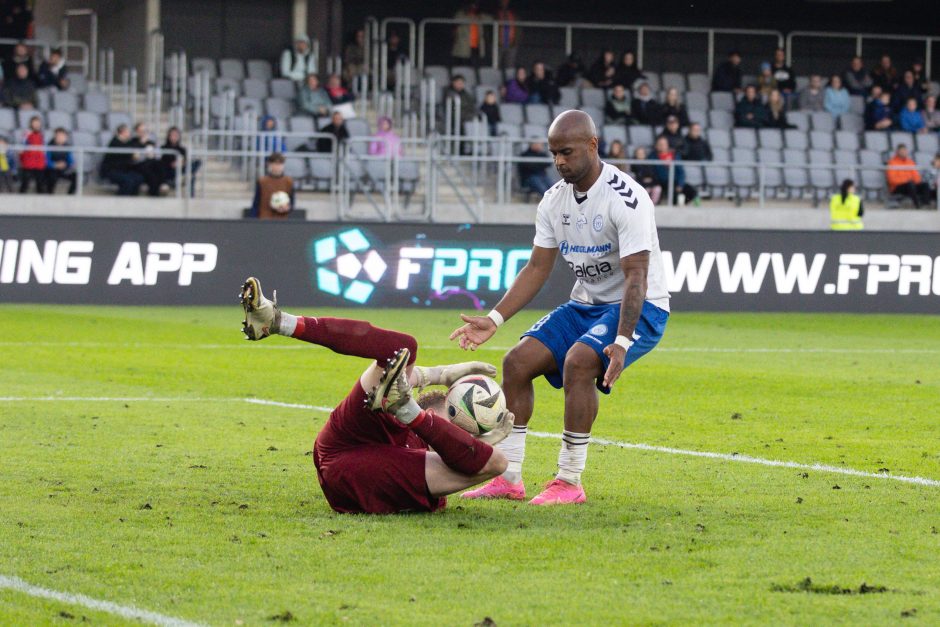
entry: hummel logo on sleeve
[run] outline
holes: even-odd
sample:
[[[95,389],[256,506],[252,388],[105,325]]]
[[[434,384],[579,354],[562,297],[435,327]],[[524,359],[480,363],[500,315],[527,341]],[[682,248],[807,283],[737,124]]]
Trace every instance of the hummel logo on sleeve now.
[[[626,206],[635,210],[638,204],[638,198],[634,198],[633,190],[629,187],[627,187],[626,181],[621,180],[618,176],[614,175],[607,183],[609,185],[623,198]]]

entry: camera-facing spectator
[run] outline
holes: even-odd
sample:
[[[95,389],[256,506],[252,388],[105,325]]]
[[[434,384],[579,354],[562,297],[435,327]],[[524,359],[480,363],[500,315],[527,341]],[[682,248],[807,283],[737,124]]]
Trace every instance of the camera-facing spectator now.
[[[73,152],[69,150],[70,142],[69,134],[66,129],[60,127],[55,129],[52,140],[49,142],[46,157],[47,176],[46,191],[50,194],[54,193],[58,180],[63,179],[69,181],[68,194],[76,194],[77,176],[74,167]]]
[[[929,188],[922,180],[915,163],[910,157],[907,146],[903,144],[899,144],[894,155],[888,162],[888,168],[886,174],[887,183],[891,193],[910,197],[915,207],[918,208],[929,201]]]
[[[787,129],[796,127],[788,123],[786,109],[786,102],[780,91],[775,89],[768,94],[767,103],[767,108],[768,114],[766,126],[772,128]]]
[[[684,138],[681,132],[679,120],[676,116],[668,116],[665,121],[663,130],[659,137],[667,140],[670,150],[681,154],[683,150]]]
[[[148,195],[153,197],[160,196],[161,187],[165,182],[163,165],[156,153],[156,142],[145,123],[139,121],[134,127],[134,136],[130,141],[130,147],[139,148],[138,152],[133,155],[136,170],[140,173],[148,187]]]
[[[623,143],[619,140],[614,140],[609,145],[605,159],[617,167],[622,171],[629,172],[629,168],[628,165],[619,163],[612,163],[615,161],[622,161],[627,159],[627,157]]]
[[[613,50],[605,49],[591,67],[588,73],[588,79],[594,87],[606,88],[611,87],[614,83],[617,67]]]
[[[556,104],[560,101],[560,91],[550,72],[547,71],[544,62],[538,61],[533,64],[532,73],[529,77],[527,86],[529,94],[529,103]]]
[[[334,111],[332,115],[330,123],[319,131],[333,136],[334,140],[332,141],[328,138],[319,138],[316,143],[317,152],[326,153],[332,152],[335,146],[342,142],[348,140],[350,136],[342,113],[338,111]]]
[[[26,65],[29,80],[35,83],[36,78],[35,73],[36,67],[32,56],[27,45],[21,42],[14,46],[11,54],[3,62],[3,75],[8,78],[16,76],[16,69],[18,65]]]
[[[35,109],[37,105],[37,91],[36,86],[33,80],[30,76],[27,66],[21,63],[15,66],[13,75],[5,81],[4,90],[4,103],[8,106],[17,109]]]
[[[360,74],[366,71],[364,47],[365,39],[365,31],[362,29],[357,29],[353,34],[350,40],[344,48],[343,61],[343,75],[345,80],[350,83]]]
[[[824,95],[824,108],[837,120],[841,116],[849,112],[851,107],[850,93],[843,87],[841,77],[836,74],[831,76],[829,84],[825,90]]]
[[[377,121],[377,131],[375,134],[378,139],[369,143],[368,151],[370,155],[377,156],[392,155],[398,157],[403,156],[404,152],[399,135],[394,131],[393,126],[392,119],[386,116],[380,116]]]
[[[712,91],[740,93],[742,84],[741,57],[740,53],[734,50],[729,53],[727,60],[718,65],[714,73],[712,81]]]
[[[631,110],[632,116],[639,124],[656,125],[661,119],[661,108],[659,103],[653,98],[651,89],[648,83],[644,82],[640,84],[636,94],[631,103]]]
[[[177,165],[179,165],[181,175],[185,176],[188,156],[187,150],[182,144],[182,137],[180,129],[174,126],[169,128],[162,149],[167,150],[161,156],[164,174],[164,180],[170,187],[175,188],[177,184],[176,175]],[[201,166],[201,161],[197,159],[192,162],[190,170],[190,191],[194,190],[196,174]]]
[[[902,131],[906,131],[912,133],[927,133],[928,130],[926,126],[925,119],[918,107],[918,102],[914,97],[910,97],[907,101],[905,108],[900,113],[898,117],[898,125]]]
[[[41,63],[37,75],[36,83],[39,88],[51,87],[55,87],[60,90],[64,90],[68,88],[67,73],[64,56],[61,49],[56,48],[51,50],[49,58]]]
[[[689,202],[694,202],[698,205],[698,197],[697,190],[686,182],[685,168],[677,163],[673,167],[674,172],[672,179],[674,194],[674,204],[682,206]],[[660,135],[655,144],[655,158],[660,161],[671,162],[676,162],[680,160],[676,152],[670,148],[666,137]],[[669,166],[665,164],[654,165],[655,176],[658,183],[668,195],[669,187]]]
[[[890,55],[885,54],[881,57],[878,65],[871,73],[873,84],[879,86],[885,92],[892,92],[898,81],[898,73],[892,62]]]
[[[484,100],[480,107],[481,113],[485,116],[488,126],[489,135],[494,136],[498,135],[498,125],[501,121],[501,114],[495,91],[489,89],[484,96]]]
[[[610,124],[619,123],[630,125],[637,121],[632,117],[631,106],[631,101],[627,94],[625,87],[621,84],[617,84],[611,89],[607,100],[605,104],[605,121]]]
[[[445,93],[445,99],[454,98],[458,100],[460,120],[462,126],[476,117],[476,105],[474,96],[470,94],[466,87],[465,79],[462,75],[458,74],[452,77],[451,84]]]
[[[649,195],[653,204],[658,204],[661,197],[663,188],[657,181],[655,169],[654,165],[649,163],[642,163],[648,160],[647,149],[643,146],[635,148],[633,158],[641,163],[635,163],[630,166],[630,170],[634,179],[643,186]]]
[[[43,193],[47,191],[47,179],[45,171],[47,162],[44,148],[45,142],[42,129],[42,119],[38,116],[32,116],[29,122],[29,127],[24,134],[22,143],[28,145],[37,147],[37,149],[25,150],[20,154],[20,193],[27,193],[31,181],[35,183],[36,193]]]
[[[940,131],[940,111],[937,107],[937,97],[932,95],[925,98],[924,109],[921,111],[926,129],[930,132],[935,132]]]
[[[341,78],[338,74],[333,74],[328,77],[326,87],[326,91],[332,103],[336,105],[352,102],[354,99],[351,93],[343,86]]]
[[[636,81],[642,78],[647,78],[638,66],[636,62],[636,56],[634,51],[629,50],[624,53],[620,62],[616,69],[614,80],[614,84],[620,84],[627,88],[627,90],[631,90]]]
[[[769,115],[766,107],[760,99],[757,92],[757,88],[753,85],[748,85],[745,89],[744,95],[738,102],[735,108],[735,125],[739,127],[752,128],[758,129],[767,125]]]
[[[882,90],[879,85],[873,85],[871,92],[871,97],[866,105],[864,117],[867,130],[890,130],[893,125],[893,113],[891,109],[890,102],[891,98],[889,93]]]
[[[256,181],[250,216],[260,219],[285,219],[294,208],[295,202],[295,192],[292,178],[284,175],[285,165],[285,156],[275,151],[266,158],[267,173]]]
[[[133,153],[121,152],[123,153],[106,153],[100,167],[100,174],[101,178],[117,185],[118,189],[117,194],[123,196],[136,196],[145,179],[137,169]],[[133,148],[131,131],[127,124],[121,124],[117,128],[114,136],[108,144],[108,148]]]
[[[513,79],[507,80],[503,88],[503,101],[507,103],[525,103],[529,101],[528,80],[528,71],[523,67],[517,67]]]
[[[14,193],[14,183],[17,172],[16,155],[10,147],[7,137],[0,135],[0,193]]]
[[[674,116],[678,119],[680,127],[688,127],[690,123],[686,106],[682,101],[678,89],[672,87],[667,90],[664,102],[661,105],[660,115],[663,120],[668,119],[669,116]]]
[[[317,73],[316,60],[311,50],[309,38],[305,35],[301,35],[294,39],[293,45],[282,52],[280,63],[280,70],[281,76],[299,82],[303,81],[308,74]]]
[[[307,75],[303,86],[299,89],[297,97],[297,107],[300,112],[316,117],[326,116],[329,115],[333,104],[326,90],[321,87],[318,75],[312,73]]]
[[[892,98],[892,107],[896,115],[899,114],[906,105],[909,99],[914,98],[919,109],[921,107],[923,99],[923,92],[920,85],[915,81],[914,74],[912,70],[906,70],[903,74],[902,78],[895,88]]]
[[[809,85],[799,93],[798,102],[799,109],[803,111],[812,112],[823,111],[825,107],[825,94],[823,89],[821,76],[817,74],[810,75]]]
[[[872,78],[868,70],[864,68],[863,61],[860,56],[854,56],[851,61],[849,67],[844,73],[843,79],[846,87],[851,95],[867,96],[870,92],[873,82]]]
[[[527,158],[546,158],[546,163],[532,162],[520,162],[518,167],[520,179],[523,186],[539,194],[544,194],[553,184],[553,182],[546,172],[548,165],[549,154],[545,150],[544,144],[539,141],[532,141],[527,148],[520,156]]]
[[[786,64],[786,55],[783,48],[777,48],[774,53],[774,60],[772,66],[773,77],[777,87],[780,91],[786,101],[796,90],[796,83],[795,76],[791,67]]]
[[[683,141],[681,156],[684,161],[712,161],[713,155],[710,144],[702,135],[702,126],[698,123],[692,123]]]
[[[585,74],[585,67],[581,58],[577,53],[572,53],[566,59],[557,72],[557,83],[559,87],[575,86]]]

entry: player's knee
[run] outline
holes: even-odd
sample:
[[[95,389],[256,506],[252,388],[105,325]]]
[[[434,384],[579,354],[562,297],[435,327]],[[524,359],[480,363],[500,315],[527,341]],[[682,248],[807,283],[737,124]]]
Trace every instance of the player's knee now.
[[[568,352],[565,360],[563,378],[565,382],[574,381],[592,380],[598,376],[598,371],[600,366],[600,362],[595,353],[586,351],[572,350]]]
[[[518,382],[522,382],[532,378],[528,376],[528,367],[524,359],[516,349],[512,349],[503,357],[502,367],[504,386],[507,381],[511,385]]]
[[[494,477],[505,472],[508,466],[508,461],[505,455],[497,448],[493,448],[493,452],[483,469],[481,470],[481,474],[487,475],[489,477]]]

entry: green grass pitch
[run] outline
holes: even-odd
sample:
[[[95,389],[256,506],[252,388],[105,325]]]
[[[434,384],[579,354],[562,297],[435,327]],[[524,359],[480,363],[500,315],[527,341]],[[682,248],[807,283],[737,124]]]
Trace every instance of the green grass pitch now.
[[[602,406],[593,434],[606,440],[834,466],[886,476],[861,476],[595,444],[590,447],[584,479],[589,501],[581,507],[545,509],[507,502],[462,502],[454,497],[443,514],[374,517],[337,515],[327,507],[317,484],[309,450],[327,415],[319,410],[245,403],[245,398],[332,407],[351,387],[366,363],[282,337],[251,344],[240,339],[240,309],[0,306],[3,355],[0,376],[0,578],[17,577],[33,585],[209,625],[262,625],[292,618],[296,624],[385,624],[474,625],[489,617],[498,625],[940,623],[940,484],[909,484],[885,477],[908,476],[940,480],[940,318],[923,316],[719,314],[675,313],[659,348],[629,369]],[[417,335],[422,364],[452,362],[466,357],[445,340],[457,321],[454,311],[333,310],[313,313],[353,316]],[[33,596],[0,583],[0,621],[2,625],[115,624],[127,620],[105,610]],[[554,471],[559,441],[530,436],[525,467],[526,488],[533,496]],[[563,395],[539,381],[532,431],[561,433]],[[541,314],[532,310],[507,323],[491,343],[504,348]],[[503,351],[491,349],[476,354],[498,365]]]

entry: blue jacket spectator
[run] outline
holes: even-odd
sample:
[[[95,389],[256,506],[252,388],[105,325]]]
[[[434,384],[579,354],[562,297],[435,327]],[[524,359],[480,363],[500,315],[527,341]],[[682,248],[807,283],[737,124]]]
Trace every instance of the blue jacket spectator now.
[[[278,132],[277,120],[273,116],[265,115],[259,122],[259,130],[261,133],[257,140],[257,150],[265,154],[270,154],[276,152],[280,153],[287,152],[285,137]]]
[[[912,97],[908,99],[905,109],[901,111],[898,117],[898,122],[901,129],[906,132],[917,133],[926,127],[925,119],[919,110],[917,100]]]
[[[842,81],[841,77],[837,75],[832,75],[829,86],[825,89],[824,100],[824,108],[836,118],[850,111],[851,102],[849,92],[842,85]]]
[[[865,115],[865,125],[867,130],[890,130],[893,124],[893,120],[892,111],[890,105],[890,94],[882,91],[880,87],[876,85],[872,87],[872,98],[866,106]]]
[[[53,193],[57,182],[61,178],[70,182],[68,193],[73,195],[76,191],[77,178],[74,166],[74,160],[72,152],[69,148],[69,134],[64,128],[56,128],[53,137],[48,146],[46,157],[47,180],[46,189],[47,193]]]

